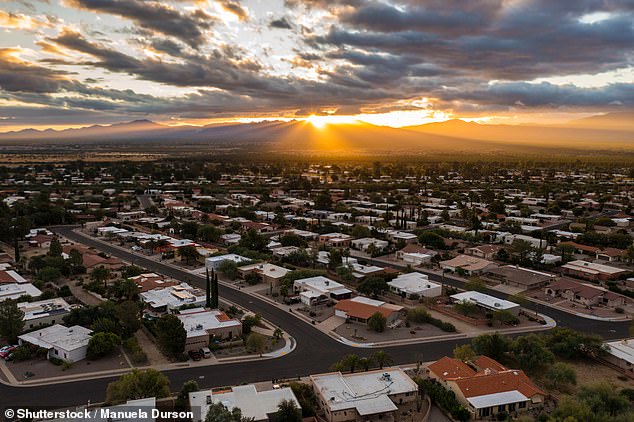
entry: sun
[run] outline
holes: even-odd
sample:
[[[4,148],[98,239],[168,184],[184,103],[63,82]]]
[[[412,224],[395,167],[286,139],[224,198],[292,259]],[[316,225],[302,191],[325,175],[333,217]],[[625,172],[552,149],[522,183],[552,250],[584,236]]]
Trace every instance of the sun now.
[[[323,129],[328,123],[329,116],[322,116],[312,115],[305,119],[309,123],[313,126],[318,129]]]

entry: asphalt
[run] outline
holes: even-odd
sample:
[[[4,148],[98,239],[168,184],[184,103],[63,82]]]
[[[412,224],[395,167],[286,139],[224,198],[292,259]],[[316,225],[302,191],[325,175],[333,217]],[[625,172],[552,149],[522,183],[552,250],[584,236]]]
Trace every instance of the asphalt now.
[[[362,356],[371,354],[374,350],[354,348],[344,345],[303,321],[290,315],[284,310],[240,291],[221,285],[219,293],[223,297],[262,315],[266,319],[281,327],[298,342],[296,349],[284,357],[263,361],[232,363],[203,367],[177,369],[164,372],[171,382],[171,390],[178,391],[186,380],[196,380],[202,388],[225,386],[267,380],[297,377],[327,371],[331,365],[351,352]],[[118,377],[76,381],[42,386],[19,387],[0,384],[0,405],[17,407],[24,406],[64,407],[104,401],[107,385]],[[117,257],[145,268],[200,287],[204,287],[204,279],[188,272],[132,253],[73,232],[74,227],[58,227],[55,231],[71,240],[91,246]],[[628,335],[629,322],[605,322],[586,319],[558,310],[541,306],[538,311],[547,314],[556,320],[559,326],[569,327],[584,332],[598,334],[608,339],[623,338]],[[428,361],[450,354],[457,345],[467,343],[467,339],[418,344],[404,345],[385,348],[397,364]],[[445,278],[444,283],[458,286],[459,282]],[[439,276],[430,273],[431,279],[440,280]]]

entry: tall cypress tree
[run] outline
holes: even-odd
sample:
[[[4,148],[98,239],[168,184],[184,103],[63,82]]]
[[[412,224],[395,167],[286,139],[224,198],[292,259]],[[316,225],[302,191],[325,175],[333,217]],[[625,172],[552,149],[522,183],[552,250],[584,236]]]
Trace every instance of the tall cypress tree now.
[[[214,272],[214,276],[212,282],[213,289],[212,306],[215,309],[219,307],[219,299],[218,278],[218,274]]]
[[[210,290],[211,288],[211,284],[209,272],[210,271],[206,270],[206,305],[204,305],[208,308],[211,308],[211,294]]]

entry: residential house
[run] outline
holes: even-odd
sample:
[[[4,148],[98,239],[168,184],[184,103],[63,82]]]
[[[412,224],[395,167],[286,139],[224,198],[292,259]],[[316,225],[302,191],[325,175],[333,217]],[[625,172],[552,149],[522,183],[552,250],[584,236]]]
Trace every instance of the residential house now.
[[[360,250],[366,252],[370,249],[374,249],[376,251],[381,251],[388,247],[389,243],[388,241],[372,238],[362,238],[358,239],[352,240],[351,244],[354,249]]]
[[[206,268],[210,270],[212,269],[217,270],[224,261],[232,261],[239,265],[240,264],[245,264],[251,261],[250,259],[236,254],[226,254],[224,255],[214,256],[206,258],[205,261]]]
[[[216,340],[229,339],[242,336],[242,325],[239,320],[228,317],[224,312],[217,310],[208,310],[202,308],[196,308],[181,310],[177,316],[182,323],[187,334],[185,347],[185,351],[198,350],[203,347],[208,347],[211,341]]]
[[[480,245],[473,247],[465,249],[465,254],[488,260],[494,259],[501,248],[500,246],[496,245],[492,245],[486,244],[488,245]]]
[[[179,310],[182,306],[203,307],[207,299],[205,293],[202,289],[192,287],[188,284],[184,282],[177,285],[163,286],[140,293],[141,302],[145,304],[146,308],[151,314],[160,315],[168,312],[173,313]]]
[[[546,394],[533,383],[524,372],[520,370],[508,369],[496,361],[485,356],[480,356],[469,365],[459,360],[445,357],[429,365],[426,369],[426,375],[454,393],[456,398],[470,413],[473,419],[485,419],[492,418],[499,413],[503,412],[514,417],[535,408],[542,408]]]
[[[505,300],[476,291],[468,291],[452,295],[450,298],[454,303],[463,302],[470,302],[487,311],[508,311],[514,315],[518,315],[520,310],[520,305],[510,301]]]
[[[630,338],[631,339],[625,339],[604,343],[607,347],[607,354],[602,359],[611,364],[617,367],[630,377],[634,378],[634,339]]]
[[[326,422],[375,421],[380,420],[391,421],[395,420],[399,412],[415,406],[418,399],[418,386],[401,368],[386,368],[379,370],[344,374],[337,372],[310,376],[319,407],[324,413]]]
[[[442,293],[442,285],[430,281],[428,276],[424,274],[416,272],[412,272],[400,275],[387,283],[389,287],[390,291],[402,297],[410,299],[414,297],[422,298],[423,297],[439,297]]]
[[[292,401],[301,412],[301,407],[291,388],[287,387],[262,391],[257,391],[255,385],[249,384],[250,385],[235,386],[230,389],[213,392],[213,390],[205,390],[189,393],[189,402],[193,415],[193,422],[203,422],[206,420],[210,404],[221,403],[229,409],[235,408],[240,409],[243,418],[251,420],[255,422],[275,422],[279,404],[284,401]]]
[[[564,298],[572,302],[587,306],[603,305],[611,307],[619,307],[624,305],[627,301],[626,297],[597,286],[584,283],[570,278],[564,277],[546,287],[544,292],[548,295],[555,298],[560,297]]]
[[[445,271],[462,273],[468,276],[472,276],[481,274],[498,266],[495,263],[481,258],[465,255],[459,255],[452,259],[440,262],[440,267]]]
[[[318,240],[319,243],[330,247],[349,247],[353,238],[349,235],[341,233],[329,233],[327,234],[319,235]]]
[[[280,284],[281,280],[290,270],[280,266],[268,263],[256,263],[237,268],[243,278],[249,274],[257,274],[260,276],[262,283],[268,286],[275,291],[279,291]]]
[[[27,343],[46,349],[48,351],[47,358],[55,358],[72,363],[85,359],[92,331],[81,326],[66,327],[60,324],[56,324],[51,326],[24,334],[18,337],[20,345]]]
[[[61,323],[64,317],[69,314],[71,309],[69,304],[63,298],[51,298],[53,299],[31,302],[24,302],[18,303],[18,308],[24,313],[25,329],[32,329],[39,326],[50,325]]]
[[[602,282],[609,280],[616,280],[628,272],[626,269],[618,268],[612,266],[579,260],[568,262],[568,263],[560,267],[562,273],[571,276],[591,281]]]
[[[387,303],[383,301],[376,300],[361,296],[350,299],[340,300],[335,306],[335,315],[344,319],[365,324],[367,324],[369,318],[377,312],[383,315],[386,319],[388,325],[396,323],[399,319],[404,319],[405,315],[405,309],[401,306]]]
[[[556,275],[517,266],[508,265],[490,269],[486,271],[485,276],[489,279],[499,283],[521,288],[522,290],[526,290],[535,288],[542,287],[556,279]]]
[[[294,292],[299,293],[302,303],[309,305],[313,305],[325,299],[330,299],[341,300],[351,298],[352,291],[348,289],[343,285],[328,278],[323,276],[316,276],[307,278],[294,281]]]

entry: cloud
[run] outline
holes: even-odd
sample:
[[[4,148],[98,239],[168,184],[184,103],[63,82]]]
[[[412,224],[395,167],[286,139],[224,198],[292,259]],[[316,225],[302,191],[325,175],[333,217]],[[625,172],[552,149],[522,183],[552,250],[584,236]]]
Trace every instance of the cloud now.
[[[75,8],[114,15],[130,20],[142,28],[166,35],[172,36],[179,39],[192,47],[198,47],[206,43],[205,31],[210,29],[217,22],[216,18],[199,9],[186,13],[178,10],[167,4],[156,1],[132,0],[66,0],[67,4]]]
[[[274,19],[269,23],[269,27],[273,28],[282,29],[291,29],[292,27],[288,20],[287,21],[286,17],[280,17],[282,18]]]
[[[249,14],[246,8],[243,7],[238,1],[234,0],[219,0],[220,6],[226,11],[235,15],[241,21],[247,21],[249,18]]]

